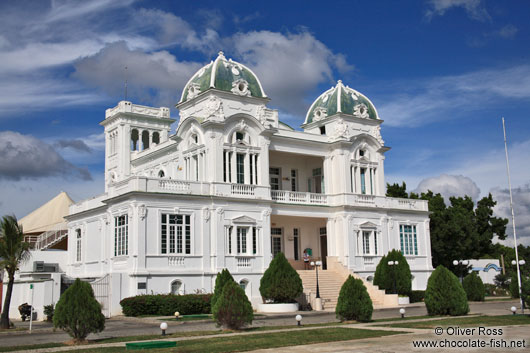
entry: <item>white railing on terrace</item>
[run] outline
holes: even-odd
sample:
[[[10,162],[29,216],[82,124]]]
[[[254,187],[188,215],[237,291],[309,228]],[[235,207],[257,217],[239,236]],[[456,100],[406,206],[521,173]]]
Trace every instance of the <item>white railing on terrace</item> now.
[[[250,268],[251,266],[251,259],[247,257],[237,257],[237,267],[240,268]]]
[[[271,196],[272,200],[282,203],[310,204],[327,204],[327,195],[323,194],[319,194],[303,192],[299,192],[284,190],[271,190]]]
[[[158,185],[160,189],[172,191],[189,192],[191,188],[190,183],[186,181],[172,180],[158,180]]]
[[[56,225],[53,229],[45,232],[38,236],[37,240],[35,243],[35,250],[43,250],[55,244],[64,238],[68,235],[67,224],[65,223],[61,223]]]
[[[231,194],[234,195],[247,195],[251,196],[255,195],[255,191],[256,187],[255,185],[243,184],[231,184]]]

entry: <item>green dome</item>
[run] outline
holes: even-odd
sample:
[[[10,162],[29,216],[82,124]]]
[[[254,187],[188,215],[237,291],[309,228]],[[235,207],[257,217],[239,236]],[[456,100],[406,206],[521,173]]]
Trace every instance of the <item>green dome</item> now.
[[[340,79],[336,86],[328,90],[318,97],[311,106],[306,116],[304,124],[308,124],[314,121],[322,120],[338,113],[349,115],[360,118],[375,119],[379,119],[377,112],[372,102],[365,96],[359,92],[353,89],[343,85]]]
[[[261,98],[267,98],[265,93],[258,78],[250,69],[243,65],[230,59],[225,58],[223,52],[219,52],[218,57],[193,75],[184,88],[181,98],[180,103],[184,102],[211,88],[231,92],[240,96],[249,96]]]

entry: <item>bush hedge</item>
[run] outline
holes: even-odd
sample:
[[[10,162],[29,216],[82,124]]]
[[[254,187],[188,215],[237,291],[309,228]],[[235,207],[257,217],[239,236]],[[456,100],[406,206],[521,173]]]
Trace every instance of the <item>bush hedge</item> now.
[[[424,300],[429,315],[450,315],[455,316],[468,314],[469,310],[469,307],[466,293],[463,288],[458,279],[453,273],[443,266],[439,265],[429,278]]]
[[[253,310],[251,304],[242,288],[234,281],[227,281],[212,310],[213,318],[217,324],[225,328],[237,330],[247,325],[252,323],[253,317]]]
[[[425,296],[425,291],[419,290],[412,290],[409,296],[410,303],[422,302],[424,300]]]
[[[302,281],[295,269],[291,266],[283,253],[278,253],[271,262],[268,268],[265,272],[260,282],[260,292],[265,302],[280,303],[292,303],[296,302],[296,298],[301,294],[303,290]]]
[[[410,296],[412,284],[412,277],[409,264],[406,259],[400,251],[394,249],[381,259],[375,271],[373,283],[386,291],[386,293],[394,293],[394,288],[399,295]],[[398,261],[398,265],[388,265],[388,261]]]
[[[162,294],[156,295],[142,295],[125,298],[120,301],[123,314],[127,316],[157,315],[164,316],[169,316],[178,311],[181,315],[200,314],[207,314],[211,312],[211,300],[212,294],[190,294],[184,295]]]
[[[482,280],[475,271],[474,270],[463,279],[463,284],[462,284],[467,296],[468,301],[485,301],[485,288]]]
[[[372,302],[366,288],[363,283],[362,280],[353,278],[350,274],[344,283],[341,288],[336,308],[336,316],[342,321],[347,320],[370,321],[372,316],[373,308]]]

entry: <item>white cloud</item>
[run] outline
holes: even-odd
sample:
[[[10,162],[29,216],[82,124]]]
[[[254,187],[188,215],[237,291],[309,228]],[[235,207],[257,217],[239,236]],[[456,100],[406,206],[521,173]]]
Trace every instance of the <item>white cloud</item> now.
[[[439,176],[427,178],[422,180],[414,191],[417,193],[426,192],[430,189],[434,193],[440,193],[449,204],[449,197],[458,197],[469,196],[476,201],[480,194],[480,190],[474,181],[469,178],[462,175],[451,175],[443,174]]]
[[[483,5],[482,0],[432,0],[428,1],[430,8],[426,11],[425,15],[428,20],[430,20],[435,16],[442,16],[449,10],[453,8],[462,8],[465,10],[469,17],[475,20],[482,21],[490,20],[491,18],[486,10]]]
[[[58,176],[66,178],[79,178],[83,180],[91,180],[92,178],[89,172],[86,168],[79,168],[68,162],[60,155],[56,151],[52,146],[32,136],[10,131],[0,132],[0,179],[17,181],[23,179],[38,179],[53,176]]]
[[[231,38],[237,56],[241,57],[241,61],[251,67],[258,76],[267,95],[272,99],[271,104],[291,114],[305,115],[309,102],[304,101],[308,94],[314,90],[319,84],[326,82],[333,84],[335,78],[333,72],[334,68],[344,72],[352,68],[346,61],[342,54],[335,54],[321,42],[308,32],[284,35],[280,33],[267,31],[256,31],[245,33],[238,33]]]
[[[406,82],[395,83],[392,90],[399,93],[392,93],[380,101],[384,102],[378,106],[378,111],[387,126],[417,126],[438,120],[459,118],[460,114],[486,108],[498,102],[499,98],[518,100],[527,100],[530,96],[530,65],[521,65],[513,67],[496,69],[487,69],[453,76],[437,77],[422,81]]]

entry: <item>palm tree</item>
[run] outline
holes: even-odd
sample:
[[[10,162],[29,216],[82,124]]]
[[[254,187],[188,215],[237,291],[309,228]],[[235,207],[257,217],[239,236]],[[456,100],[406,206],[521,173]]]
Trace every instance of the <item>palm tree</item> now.
[[[17,218],[14,216],[9,216],[4,216],[0,222],[0,269],[8,271],[7,272],[9,280],[0,321],[0,328],[4,329],[9,328],[9,310],[14,282],[14,277],[15,273],[18,269],[19,264],[28,260],[30,256],[29,243],[25,242],[23,232],[22,226],[18,224]]]

